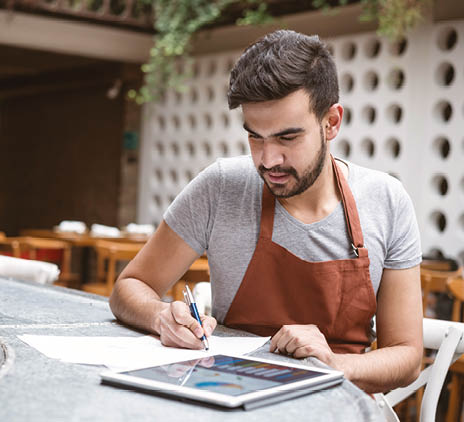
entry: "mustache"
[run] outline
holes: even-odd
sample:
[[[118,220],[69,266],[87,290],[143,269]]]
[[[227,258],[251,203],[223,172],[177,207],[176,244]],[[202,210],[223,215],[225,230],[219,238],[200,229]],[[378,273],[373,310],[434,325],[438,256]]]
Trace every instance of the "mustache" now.
[[[260,174],[263,175],[266,173],[270,173],[271,172],[288,174],[294,176],[298,181],[299,179],[298,174],[296,170],[292,167],[285,168],[280,166],[275,166],[269,169],[265,167],[261,164],[258,169]]]

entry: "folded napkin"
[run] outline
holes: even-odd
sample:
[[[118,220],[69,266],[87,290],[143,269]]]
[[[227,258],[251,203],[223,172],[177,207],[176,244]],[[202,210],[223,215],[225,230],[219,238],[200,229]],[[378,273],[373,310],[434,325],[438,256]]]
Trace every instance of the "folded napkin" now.
[[[85,233],[87,229],[85,223],[78,221],[68,221],[67,220],[60,222],[60,224],[56,227],[56,231],[65,232],[73,232],[81,234]]]
[[[10,278],[27,281],[31,281],[43,284],[50,284],[59,278],[60,271],[57,265],[50,263],[39,261],[16,258],[0,255],[0,276]]]
[[[120,237],[121,235],[120,231],[117,227],[113,227],[97,224],[93,224],[91,227],[91,235],[95,236],[110,237]]]
[[[149,235],[153,233],[155,229],[154,225],[150,224],[140,224],[130,223],[125,227],[125,231],[128,233],[135,234],[144,234]]]

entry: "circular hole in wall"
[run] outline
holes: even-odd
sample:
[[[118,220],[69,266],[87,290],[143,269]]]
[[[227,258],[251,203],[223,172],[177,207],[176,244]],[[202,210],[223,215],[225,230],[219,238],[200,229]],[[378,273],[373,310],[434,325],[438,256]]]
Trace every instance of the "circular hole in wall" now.
[[[216,61],[212,61],[209,63],[208,70],[208,74],[209,76],[213,76],[216,73],[217,69],[217,65]]]
[[[398,173],[394,172],[388,172],[389,175],[400,181],[401,181],[401,179]]]
[[[196,118],[195,115],[191,114],[188,117],[188,119],[191,129],[195,129],[197,124]]]
[[[213,101],[215,97],[215,95],[213,87],[209,86],[207,86],[206,89],[207,97],[208,101]]]
[[[156,145],[156,149],[157,153],[161,156],[163,156],[165,151],[165,147],[163,143],[160,140]]]
[[[175,157],[179,156],[180,150],[179,145],[175,142],[170,145],[170,147],[172,152]]]
[[[178,179],[178,175],[177,170],[173,169],[171,169],[169,173],[170,173],[171,180],[175,183],[177,183]]]
[[[198,78],[200,74],[200,65],[197,60],[195,60],[192,67],[192,74],[193,78]]]
[[[373,106],[369,105],[363,108],[362,114],[364,121],[368,124],[372,124],[375,122],[376,116],[376,110]]]
[[[401,122],[403,115],[403,111],[401,107],[397,104],[391,104],[387,109],[387,116],[388,120],[394,124],[398,124]]]
[[[379,79],[378,74],[374,71],[371,70],[366,73],[364,77],[364,85],[366,90],[370,91],[374,91],[378,87],[379,83]]]
[[[347,158],[350,156],[351,152],[351,146],[350,142],[346,139],[342,139],[342,140],[336,142],[335,145],[335,149],[338,155],[342,158]]]
[[[162,182],[164,178],[164,177],[163,173],[161,169],[157,168],[156,170],[155,168],[155,176],[158,182]]]
[[[209,143],[205,141],[206,142],[203,142],[202,146],[204,153],[207,157],[210,157],[212,153],[212,149],[210,144]]]
[[[401,152],[401,144],[400,142],[397,138],[393,137],[387,140],[386,145],[386,150],[389,155],[393,158],[398,158]]]
[[[197,103],[198,101],[198,92],[196,88],[195,87],[191,87],[190,90],[190,99],[193,104]]]
[[[347,61],[353,60],[356,54],[356,44],[350,41],[344,44],[341,49],[341,55],[344,60]]]
[[[434,111],[434,113],[436,117],[439,122],[449,122],[451,118],[453,113],[453,109],[451,103],[445,100],[442,100],[436,104]]]
[[[402,88],[404,84],[405,80],[405,76],[403,71],[400,68],[396,68],[391,70],[387,78],[388,86],[393,90],[398,90]]]
[[[440,64],[440,65],[437,69],[435,79],[436,77],[436,83],[441,86],[447,86],[451,85],[455,77],[455,71],[453,65],[447,62],[445,62]]]
[[[445,196],[448,192],[449,187],[447,178],[443,175],[435,175],[432,179],[432,185],[433,189],[437,194],[441,196]]]
[[[196,152],[196,149],[194,143],[190,141],[186,143],[186,147],[188,154],[190,157],[194,157]]]
[[[175,129],[180,129],[181,124],[179,116],[175,115],[173,116],[172,117],[172,122]]]
[[[429,219],[432,228],[440,233],[444,232],[446,228],[447,222],[446,216],[443,212],[436,210],[431,213]]]
[[[177,91],[176,90],[174,94],[175,102],[177,105],[181,103],[182,101],[182,93],[181,93]]]
[[[156,196],[155,194],[153,198],[155,205],[159,208],[160,208],[162,204],[162,201],[160,195],[156,194]]]
[[[389,47],[389,51],[391,55],[395,56],[399,56],[403,55],[406,51],[407,50],[408,42],[406,38],[402,38],[402,39],[391,43]]]
[[[351,74],[349,73],[344,73],[341,78],[341,89],[343,93],[351,93],[354,88],[354,80]]]
[[[219,145],[219,149],[221,157],[222,156],[228,156],[229,152],[229,148],[227,144],[225,142],[221,142]]]
[[[363,152],[367,157],[371,158],[374,156],[375,152],[375,144],[372,139],[368,138],[365,138],[361,143],[361,148]]]
[[[167,198],[169,202],[169,204],[173,202],[175,200],[175,196],[173,195],[169,195]]]
[[[450,27],[446,28],[443,28],[438,35],[437,42],[439,49],[443,51],[447,51],[452,50],[455,46],[457,42],[458,36],[457,32],[454,28]]]
[[[205,125],[209,130],[212,126],[212,119],[211,115],[207,113],[207,114],[204,115],[204,119]]]
[[[164,130],[166,126],[166,122],[164,117],[163,116],[159,116],[158,119],[158,125],[161,130]]]
[[[222,113],[221,117],[222,123],[225,129],[229,128],[230,124],[230,119],[228,114],[226,113]]]
[[[189,182],[194,178],[193,173],[192,171],[187,169],[186,171],[185,169],[185,177],[187,181],[188,182]]]
[[[350,125],[352,120],[352,112],[350,107],[346,107],[344,108],[343,121],[345,125]]]
[[[380,52],[381,48],[381,44],[379,40],[376,38],[371,38],[366,42],[365,47],[365,54],[367,58],[374,58],[378,56]]]
[[[443,159],[445,159],[449,157],[451,146],[449,140],[445,137],[444,136],[440,136],[435,139],[433,143],[433,149],[436,155]]]

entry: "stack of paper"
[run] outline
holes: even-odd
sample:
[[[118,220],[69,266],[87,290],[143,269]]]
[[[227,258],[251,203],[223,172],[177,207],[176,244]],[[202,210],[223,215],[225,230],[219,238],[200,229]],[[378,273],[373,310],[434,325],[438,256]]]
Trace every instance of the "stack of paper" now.
[[[270,337],[226,337],[210,336],[209,341],[210,347],[209,351],[175,348],[163,346],[159,340],[152,336],[130,337],[81,337],[26,335],[17,336],[23,341],[47,356],[67,362],[100,365],[104,365],[113,370],[128,370],[176,362],[185,360],[202,358],[218,354],[224,354],[241,355],[252,352],[266,343]]]

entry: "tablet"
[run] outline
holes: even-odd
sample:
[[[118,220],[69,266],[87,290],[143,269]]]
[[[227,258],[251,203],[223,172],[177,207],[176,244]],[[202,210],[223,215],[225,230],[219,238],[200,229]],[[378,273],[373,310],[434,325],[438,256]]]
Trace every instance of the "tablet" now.
[[[204,402],[229,408],[243,407],[247,410],[310,393],[336,385],[343,380],[343,373],[338,371],[315,368],[306,366],[273,361],[251,357],[220,355],[216,355],[198,359],[122,372],[114,372],[108,371],[101,374],[102,382],[119,386],[130,387],[140,390]]]

